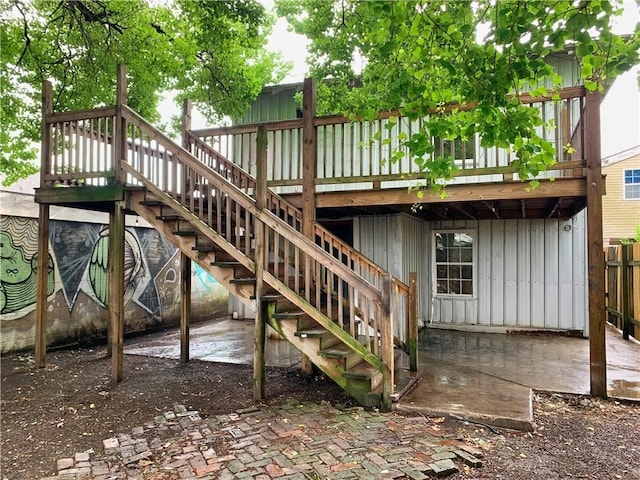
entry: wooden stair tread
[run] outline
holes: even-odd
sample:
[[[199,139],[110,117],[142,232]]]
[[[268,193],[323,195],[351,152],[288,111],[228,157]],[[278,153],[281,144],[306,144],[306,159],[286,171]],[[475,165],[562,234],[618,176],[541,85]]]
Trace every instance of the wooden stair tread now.
[[[318,337],[327,334],[328,332],[325,328],[319,327],[317,328],[299,330],[295,332],[295,336],[302,337],[302,338],[309,337]]]
[[[343,372],[343,376],[347,378],[360,379],[369,379],[377,375],[382,375],[382,373],[368,363],[364,361],[362,361],[347,371]]]
[[[248,277],[246,278],[235,278],[231,280],[230,279],[230,283],[237,284],[255,284],[257,278],[253,277]]]
[[[296,320],[307,315],[303,312],[299,311],[292,311],[290,312],[279,312],[274,314],[273,317],[277,319],[292,319]]]
[[[196,231],[190,230],[175,230],[177,231],[172,231],[172,234],[178,236],[196,236],[198,233]]]
[[[147,206],[163,206],[164,204],[162,201],[158,200],[142,200],[141,202],[140,200],[140,205]]]
[[[210,262],[210,266],[225,268],[233,268],[242,267],[243,265],[242,263],[235,261],[214,261]]]
[[[176,214],[167,214],[165,215],[157,215],[156,218],[157,220],[168,221],[179,220],[184,218],[180,215]]]

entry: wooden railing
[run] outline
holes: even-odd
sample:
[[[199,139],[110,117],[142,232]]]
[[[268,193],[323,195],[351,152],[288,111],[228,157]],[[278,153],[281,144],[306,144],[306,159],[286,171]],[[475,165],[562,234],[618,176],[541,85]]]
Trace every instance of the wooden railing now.
[[[315,244],[374,286],[380,288],[383,276],[389,274],[385,270],[337,237],[317,222],[313,224]],[[192,132],[187,132],[186,144],[189,151],[205,165],[212,169],[249,195],[254,196],[256,189],[256,180],[213,148]],[[394,318],[399,319],[394,324],[394,335],[397,343],[408,350],[407,325],[411,322],[409,304],[409,287],[398,279],[390,276],[395,293],[391,307]],[[297,231],[303,234],[303,221],[302,212],[270,189],[266,189],[265,207]],[[268,139],[266,145],[258,143],[256,131],[256,145],[253,158],[265,157],[269,149]],[[341,278],[334,279],[330,271],[323,275],[327,285],[333,285],[339,290],[343,288]],[[282,238],[284,252],[289,250],[288,238]],[[338,312],[342,312],[342,306],[338,305]],[[267,150],[260,153],[261,148]],[[265,134],[269,133],[265,128]]]
[[[43,186],[66,185],[106,185],[113,182],[115,175],[114,151],[112,147],[112,138],[116,122],[116,107],[106,107],[92,110],[61,113],[47,115],[45,119],[46,139],[48,139],[49,156],[42,166],[42,174]]]
[[[378,285],[369,282],[334,256],[309,239],[269,209],[258,209],[256,200],[231,183],[219,173],[221,161],[215,169],[200,161],[147,123],[128,107],[123,106],[123,114],[127,124],[127,139],[135,139],[136,148],[129,148],[122,165],[128,176],[128,183],[138,182],[166,202],[212,240],[232,254],[248,268],[255,269],[257,262],[261,265],[268,283],[294,303],[299,303],[301,297],[306,301],[299,307],[363,355],[364,359],[376,367],[382,369],[381,339],[393,320],[391,314],[383,311],[384,299],[392,296],[391,281],[383,277]],[[166,170],[176,171],[172,177],[182,181],[172,182],[167,180]],[[256,258],[257,244],[264,248],[263,259]],[[262,237],[255,227],[259,222],[265,227]],[[339,328],[333,327],[331,318]]]
[[[317,162],[314,182],[318,190],[341,188],[379,188],[404,186],[424,177],[415,163],[406,153],[398,163],[389,161],[392,152],[400,148],[400,139],[420,130],[423,121],[398,117],[396,113],[383,113],[374,121],[352,121],[342,116],[313,117]],[[300,191],[303,181],[303,119],[194,130],[191,134],[210,146],[252,175],[255,175],[255,140],[258,128],[263,125],[268,134],[267,171],[268,186],[280,187],[283,192]],[[537,133],[552,143],[556,151],[557,162],[538,177],[582,177],[584,164],[582,154],[585,137],[585,124],[582,120],[586,92],[582,86],[560,90],[554,99],[547,97],[518,96],[520,102],[540,110],[543,123]],[[457,168],[453,173],[454,183],[512,180],[518,179],[511,152],[505,149],[481,147],[479,139],[473,138],[466,141],[436,139],[432,158],[448,156],[454,158]],[[457,109],[472,109],[472,105],[460,105]]]

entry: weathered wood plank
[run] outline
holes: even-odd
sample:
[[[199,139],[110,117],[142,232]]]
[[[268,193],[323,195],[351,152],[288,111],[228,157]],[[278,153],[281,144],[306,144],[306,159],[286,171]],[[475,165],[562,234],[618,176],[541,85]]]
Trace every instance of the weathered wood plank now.
[[[587,133],[585,158],[587,162],[586,170],[587,224],[588,260],[588,280],[590,359],[590,385],[591,395],[607,398],[607,386],[605,330],[604,289],[604,274],[602,208],[603,182],[601,170],[600,107],[601,96],[599,92],[589,92],[586,97],[585,114],[585,124]]]
[[[108,305],[110,329],[110,348],[111,354],[112,380],[115,384],[123,378],[123,344],[124,322],[124,263],[125,225],[124,200],[113,203],[113,209],[110,214],[108,260]]]
[[[119,201],[124,199],[124,189],[122,185],[110,185],[106,186],[91,186],[50,188],[48,187],[35,189],[35,202],[42,204],[68,204],[79,203],[83,204],[97,202],[106,202]]]
[[[190,359],[189,345],[190,343],[190,336],[191,298],[191,270],[192,266],[191,259],[183,252],[181,252],[181,303],[180,332],[180,362],[187,363]]]
[[[413,192],[409,192],[406,188],[394,189],[385,189],[373,191],[335,192],[321,192],[316,194],[316,208],[322,208],[355,206],[396,205],[412,205],[418,203],[440,203],[474,201],[490,201],[510,199],[529,199],[545,197],[583,197],[586,193],[586,187],[584,179],[560,178],[552,182],[541,179],[539,188],[529,189],[526,183],[495,183],[473,184],[449,185],[446,190],[447,198],[441,198],[439,194],[428,190],[424,190],[424,195],[420,198]],[[296,206],[300,204],[295,195],[287,195],[287,199]]]

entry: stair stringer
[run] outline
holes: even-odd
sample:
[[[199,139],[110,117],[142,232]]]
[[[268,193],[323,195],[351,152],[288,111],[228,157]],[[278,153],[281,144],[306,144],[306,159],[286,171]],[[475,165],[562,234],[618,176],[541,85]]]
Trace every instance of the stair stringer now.
[[[147,222],[157,231],[170,241],[173,245],[215,278],[220,284],[244,303],[250,307],[255,309],[255,290],[254,286],[245,284],[231,283],[234,278],[233,271],[227,268],[212,266],[211,262],[215,260],[215,253],[208,253],[204,254],[192,249],[194,243],[192,237],[187,237],[175,235],[169,225],[165,222],[156,218],[158,214],[158,210],[153,207],[142,205],[141,202],[145,198],[145,194],[141,192],[131,192],[130,197],[129,208],[134,211]],[[253,271],[253,262],[247,257],[238,252],[238,255],[243,257],[249,269]]]

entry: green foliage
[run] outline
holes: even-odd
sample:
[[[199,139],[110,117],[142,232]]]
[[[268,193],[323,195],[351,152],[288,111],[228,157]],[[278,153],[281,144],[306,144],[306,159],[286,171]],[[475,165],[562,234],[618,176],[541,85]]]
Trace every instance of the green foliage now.
[[[423,170],[428,184],[440,185],[453,170],[453,157],[440,156],[433,160],[434,138],[448,140],[481,138],[481,146],[510,148],[521,178],[531,178],[556,161],[555,148],[535,131],[543,122],[538,111],[520,103],[513,95],[527,90],[537,95],[551,94],[563,81],[547,61],[551,53],[564,50],[575,52],[585,86],[590,90],[601,89],[617,75],[629,69],[639,61],[640,25],[629,38],[622,38],[611,33],[611,19],[622,12],[618,2],[605,0],[544,2],[515,0],[441,1],[375,1],[277,0],[277,13],[286,17],[293,29],[311,39],[309,58],[312,77],[327,81],[318,83],[319,110],[324,113],[343,111],[349,116],[373,117],[377,112],[397,108],[410,119],[425,118],[422,129],[401,144]],[[444,107],[456,103],[474,103],[476,108],[464,111]],[[403,156],[391,154],[391,161]]]
[[[129,105],[151,121],[160,119],[157,108],[161,93],[170,90],[178,91],[180,99],[189,96],[211,121],[224,115],[238,115],[246,109],[265,84],[280,81],[286,67],[277,56],[264,50],[273,21],[261,4],[253,0],[231,0],[222,2],[175,0],[171,3],[148,0],[0,0],[1,88],[0,112],[2,120],[0,166],[7,184],[35,170],[31,161],[36,158],[37,150],[33,145],[40,137],[40,95],[42,80],[51,79],[54,89],[54,111],[83,109],[115,103],[115,72],[117,63],[125,63],[128,69]]]

